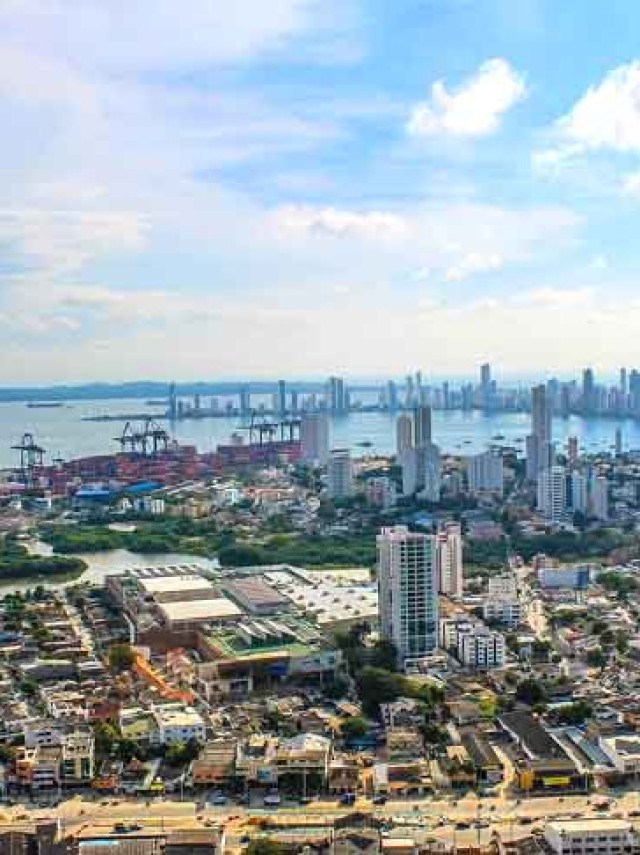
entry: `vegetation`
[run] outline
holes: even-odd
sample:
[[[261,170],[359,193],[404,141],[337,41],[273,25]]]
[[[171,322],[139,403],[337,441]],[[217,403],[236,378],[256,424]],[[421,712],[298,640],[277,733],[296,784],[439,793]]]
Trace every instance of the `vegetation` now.
[[[86,565],[81,559],[63,556],[36,556],[30,555],[25,547],[7,536],[0,544],[0,580],[25,579],[48,576],[66,577],[73,578],[80,576],[86,570]]]
[[[268,838],[257,838],[249,843],[245,850],[246,855],[283,855],[284,849],[278,842]]]
[[[126,671],[130,671],[135,661],[136,654],[132,647],[127,644],[116,644],[109,649],[108,656],[109,665],[112,670],[117,673],[121,673]]]
[[[369,728],[367,722],[364,718],[357,716],[353,716],[344,721],[341,726],[341,732],[344,738],[348,740],[355,739],[362,737],[368,732]]]
[[[516,699],[531,706],[535,706],[542,704],[546,701],[546,693],[542,684],[533,678],[528,678],[519,683],[516,689]]]

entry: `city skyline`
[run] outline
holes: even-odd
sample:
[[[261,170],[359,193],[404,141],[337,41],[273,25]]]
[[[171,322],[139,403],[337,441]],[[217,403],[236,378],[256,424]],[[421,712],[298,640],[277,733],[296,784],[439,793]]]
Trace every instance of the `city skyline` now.
[[[632,0],[602,6],[534,0],[513,4],[498,0],[479,5],[438,0],[425,3],[318,0],[237,1],[231,16],[212,3],[136,4],[123,28],[104,2],[59,3],[25,0],[0,10],[0,80],[3,158],[0,170],[0,320],[5,346],[0,384],[202,376],[204,364],[215,376],[238,377],[400,374],[406,365],[424,365],[451,377],[488,358],[528,377],[542,360],[558,374],[589,360],[609,372],[632,359],[640,306],[636,295],[640,64],[636,58],[640,23]]]

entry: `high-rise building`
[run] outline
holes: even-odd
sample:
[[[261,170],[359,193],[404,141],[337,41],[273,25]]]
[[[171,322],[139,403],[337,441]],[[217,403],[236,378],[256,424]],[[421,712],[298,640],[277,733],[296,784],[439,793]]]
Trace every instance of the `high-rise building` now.
[[[502,496],[504,488],[504,465],[502,455],[497,452],[489,450],[483,453],[468,457],[466,461],[469,493],[473,496],[483,493],[492,493]]]
[[[626,397],[628,393],[628,384],[627,369],[624,367],[620,369],[620,380],[619,384],[620,392],[622,396]]]
[[[390,508],[395,504],[396,498],[396,492],[395,483],[387,476],[378,476],[367,480],[365,487],[365,495],[368,505],[386,510]]]
[[[449,524],[436,535],[438,589],[439,593],[448,595],[455,598],[461,597],[463,593],[463,548],[461,530],[460,526],[456,524]]]
[[[279,380],[277,384],[276,401],[276,413],[281,416],[285,415],[287,411],[287,407],[286,384],[284,380]]]
[[[333,376],[328,379],[326,396],[327,402],[327,408],[332,414],[341,415],[347,413],[347,395],[343,378]]]
[[[551,409],[546,386],[541,384],[532,388],[531,397],[532,433],[527,437],[526,450],[527,478],[533,481],[537,480],[540,471],[547,469],[553,464],[552,427]]]
[[[568,438],[567,443],[567,454],[568,460],[570,465],[574,465],[578,462],[579,456],[579,442],[577,437],[573,436]]]
[[[551,523],[560,523],[567,509],[567,483],[566,470],[561,466],[552,466],[539,472],[538,485],[538,509],[543,513],[545,520]]]
[[[327,416],[322,413],[304,413],[301,418],[300,425],[301,459],[306,463],[313,466],[326,466],[329,454],[329,422]]]
[[[421,477],[422,487],[420,492],[420,496],[430,502],[438,503],[441,499],[442,477],[441,455],[439,447],[432,443],[423,447],[416,449],[418,456],[419,477]]]
[[[415,401],[414,394],[413,379],[412,375],[407,375],[405,383],[405,406],[408,410],[414,405]]]
[[[617,457],[622,456],[623,450],[623,443],[622,428],[618,427],[615,432],[615,453]]]
[[[607,521],[609,517],[608,482],[606,478],[599,476],[591,478],[590,485],[590,511],[593,517],[601,521]]]
[[[329,452],[327,475],[327,485],[329,497],[334,499],[350,498],[353,492],[353,479],[351,455],[349,449],[333,449]]]
[[[396,446],[398,455],[400,455],[405,451],[413,447],[413,425],[411,417],[407,414],[403,414],[398,417],[396,424]]]
[[[389,381],[387,385],[387,404],[388,408],[391,412],[395,412],[398,408],[398,392],[396,383],[393,381]]]
[[[414,411],[414,444],[416,448],[422,448],[432,443],[432,416],[431,407],[426,405],[418,405]]]
[[[416,494],[421,488],[423,484],[423,475],[421,478],[421,467],[419,464],[419,454],[418,450],[412,447],[405,447],[398,455],[398,461],[402,471],[402,495],[406,497]]]
[[[594,373],[591,368],[588,368],[583,371],[582,394],[582,408],[585,413],[592,413],[595,407],[595,388]]]
[[[589,495],[588,488],[588,480],[586,476],[582,471],[574,470],[571,475],[571,507],[574,512],[586,514],[588,510]]]
[[[490,364],[486,363],[481,365],[480,372],[480,384],[482,389],[486,389],[490,386],[492,378],[491,377],[491,368]]]
[[[299,408],[299,396],[297,390],[292,390],[290,394],[291,404],[290,408],[293,415],[297,415]]]
[[[381,636],[394,644],[402,661],[419,659],[436,651],[438,640],[438,608],[435,536],[410,532],[406,526],[397,526],[393,528],[384,528],[377,538],[378,560],[379,610]]]
[[[178,410],[178,405],[176,389],[176,385],[172,382],[169,387],[168,410],[168,416],[170,420],[175,420],[177,416]]]
[[[242,415],[248,415],[251,411],[251,397],[250,390],[249,386],[246,385],[241,388],[240,393],[240,411]]]

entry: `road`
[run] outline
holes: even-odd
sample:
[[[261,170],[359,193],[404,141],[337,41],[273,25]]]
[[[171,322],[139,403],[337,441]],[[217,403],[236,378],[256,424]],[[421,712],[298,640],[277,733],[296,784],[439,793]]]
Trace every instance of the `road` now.
[[[384,806],[373,806],[369,800],[359,800],[353,808],[346,808],[335,801],[324,800],[305,806],[285,806],[274,812],[280,820],[302,826],[314,821],[330,820],[353,810],[365,810],[384,820],[392,820],[395,834],[413,830],[435,838],[463,844],[488,840],[495,829],[504,837],[523,836],[549,818],[558,817],[568,818],[573,814],[583,819],[598,816],[597,805],[604,795],[584,796],[544,797],[521,800],[498,798],[481,798],[470,794],[458,800],[439,798],[415,800],[389,801]],[[0,827],[31,824],[38,819],[59,819],[66,830],[95,829],[107,834],[116,822],[125,821],[160,830],[168,828],[223,827],[231,821],[240,827],[267,817],[273,818],[274,811],[256,807],[246,808],[238,806],[208,807],[199,812],[194,801],[157,800],[152,802],[119,800],[97,802],[75,797],[51,808],[15,806],[0,811]],[[628,792],[612,800],[606,816],[619,815],[624,817],[640,809],[640,792]]]

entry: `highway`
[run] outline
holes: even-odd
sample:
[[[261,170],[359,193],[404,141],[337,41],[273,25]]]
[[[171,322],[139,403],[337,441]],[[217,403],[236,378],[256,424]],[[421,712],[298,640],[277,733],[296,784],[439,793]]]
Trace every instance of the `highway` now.
[[[462,845],[489,840],[493,831],[499,831],[504,839],[525,836],[551,818],[634,817],[640,810],[640,792],[627,792],[617,797],[611,797],[607,812],[598,812],[598,805],[608,794],[542,797],[521,800],[510,798],[479,798],[472,793],[458,800],[439,798],[393,801],[377,806],[362,798],[350,809],[335,801],[324,800],[304,806],[286,804],[277,810],[233,805],[200,809],[195,801],[156,800],[152,802],[113,799],[100,802],[74,797],[52,808],[16,806],[2,808],[0,812],[0,827],[24,827],[38,820],[59,819],[64,830],[71,832],[109,834],[117,822],[131,823],[159,831],[175,828],[233,827],[240,829],[256,825],[261,818],[277,819],[281,822],[299,827],[331,820],[354,811],[365,811],[389,823],[389,834],[401,836],[409,832]]]

